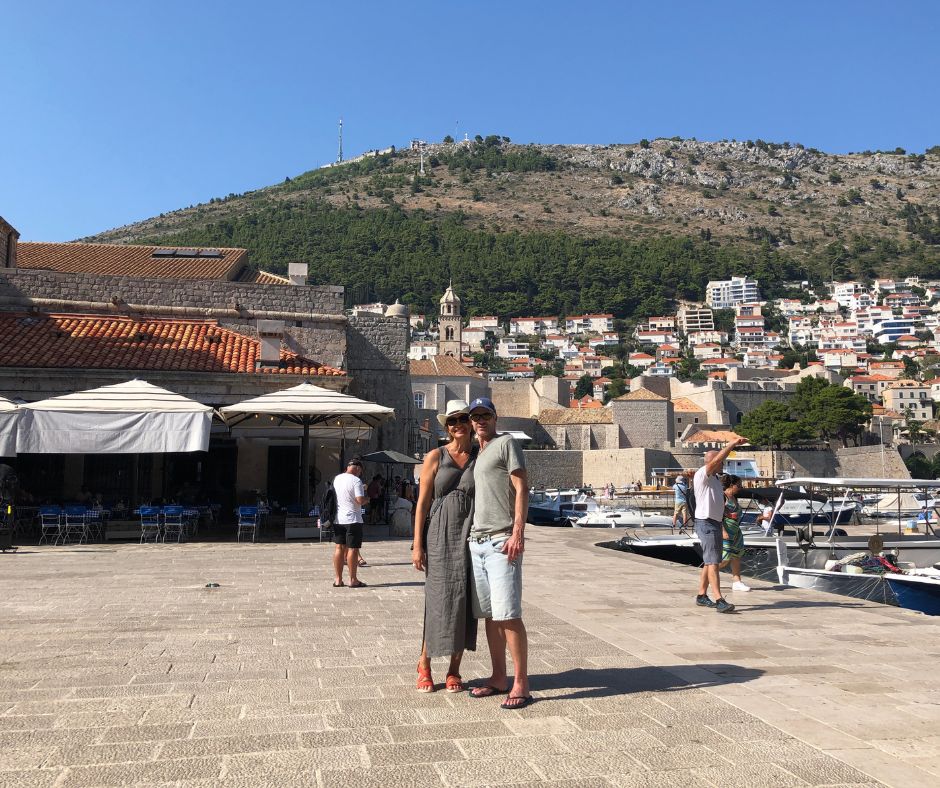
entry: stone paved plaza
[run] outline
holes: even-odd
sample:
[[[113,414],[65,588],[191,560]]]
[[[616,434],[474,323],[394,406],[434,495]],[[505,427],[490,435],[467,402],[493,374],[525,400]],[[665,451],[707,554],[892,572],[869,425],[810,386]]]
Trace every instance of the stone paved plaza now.
[[[0,785],[371,786],[507,785],[670,786],[937,785],[940,781],[940,622],[899,610],[832,596],[765,585],[735,599],[740,613],[726,617],[693,606],[696,570],[593,547],[606,532],[530,528],[526,562],[526,615],[530,633],[532,687],[539,701],[523,711],[501,711],[498,701],[444,693],[420,695],[413,689],[423,601],[421,577],[413,572],[407,540],[377,539],[366,545],[368,589],[331,588],[330,547],[318,544],[215,544],[22,547],[17,555],[0,555]],[[483,642],[464,662],[466,680],[488,675]],[[438,659],[434,677],[442,683],[446,664]]]

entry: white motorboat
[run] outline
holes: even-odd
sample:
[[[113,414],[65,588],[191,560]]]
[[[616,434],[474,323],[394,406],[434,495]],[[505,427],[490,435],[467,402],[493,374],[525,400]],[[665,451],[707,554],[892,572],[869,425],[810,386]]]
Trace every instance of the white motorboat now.
[[[664,515],[656,511],[646,511],[634,508],[622,509],[610,509],[598,508],[598,509],[582,517],[572,520],[571,525],[575,528],[644,528],[649,527],[672,528],[672,516]]]
[[[930,567],[919,569],[910,565],[900,571],[894,568],[884,572],[870,556],[877,556],[884,546],[881,537],[875,536],[869,542],[868,570],[863,571],[860,567],[842,566],[836,561],[827,562],[825,568],[794,565],[789,549],[781,538],[777,540],[777,578],[782,585],[820,591],[897,606],[931,615],[940,615],[940,570]],[[880,554],[890,559],[893,566],[897,558],[889,551]]]
[[[530,494],[528,516],[528,522],[537,525],[567,525],[573,520],[587,515],[597,511],[599,507],[592,491],[584,490],[531,489]]]

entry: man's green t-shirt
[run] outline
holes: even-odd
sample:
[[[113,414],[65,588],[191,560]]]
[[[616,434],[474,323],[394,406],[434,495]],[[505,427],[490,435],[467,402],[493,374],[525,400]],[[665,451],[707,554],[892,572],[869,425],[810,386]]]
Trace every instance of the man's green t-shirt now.
[[[497,533],[513,529],[515,497],[515,491],[510,479],[510,474],[514,471],[525,468],[524,455],[519,445],[510,435],[502,435],[495,438],[478,453],[474,468],[475,501],[474,508],[474,515],[471,533],[478,536]]]

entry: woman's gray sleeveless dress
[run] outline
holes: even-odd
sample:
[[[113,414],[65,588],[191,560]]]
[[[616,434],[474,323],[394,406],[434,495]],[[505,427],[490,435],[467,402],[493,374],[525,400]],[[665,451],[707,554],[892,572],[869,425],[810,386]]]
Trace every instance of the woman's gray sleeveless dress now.
[[[429,657],[449,656],[464,650],[475,650],[477,633],[477,621],[472,615],[469,602],[470,565],[467,541],[472,520],[474,487],[473,470],[477,449],[473,449],[467,465],[462,469],[456,465],[445,447],[440,447],[440,463],[434,482],[434,493],[425,539],[427,558],[425,593],[424,639]]]

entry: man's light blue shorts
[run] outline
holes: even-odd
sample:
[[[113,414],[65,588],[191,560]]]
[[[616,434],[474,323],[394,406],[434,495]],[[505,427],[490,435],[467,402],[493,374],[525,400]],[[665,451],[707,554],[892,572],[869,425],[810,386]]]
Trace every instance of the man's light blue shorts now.
[[[518,556],[514,562],[510,562],[502,549],[511,534],[498,534],[491,540],[479,543],[471,539],[469,544],[473,574],[472,603],[473,615],[477,618],[488,618],[498,621],[522,619],[522,555]]]

